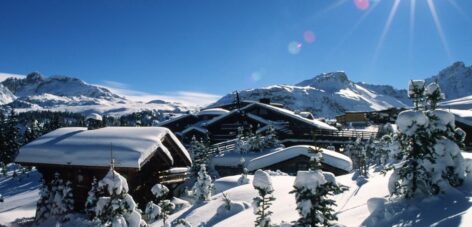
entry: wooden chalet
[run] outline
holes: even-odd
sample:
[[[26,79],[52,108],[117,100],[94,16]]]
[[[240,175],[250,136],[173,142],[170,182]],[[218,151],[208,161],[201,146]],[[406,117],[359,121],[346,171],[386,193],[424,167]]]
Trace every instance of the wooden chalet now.
[[[240,174],[245,167],[250,173],[260,169],[275,171],[279,170],[290,175],[295,176],[299,170],[309,170],[310,159],[313,155],[309,149],[316,147],[305,145],[297,145],[290,147],[267,152],[253,152],[242,154],[242,155],[236,152],[232,152],[219,155],[212,159],[211,164],[213,168],[217,171],[220,176],[226,176]],[[322,171],[330,172],[336,175],[342,175],[348,173],[352,170],[352,162],[350,158],[338,152],[326,149],[319,148],[322,154],[321,167]],[[244,163],[240,162],[243,157]]]
[[[205,125],[211,139],[212,143],[218,143],[236,138],[239,127],[246,127],[252,128],[259,132],[266,130],[270,126],[274,127],[277,132],[278,139],[282,141],[286,145],[296,144],[300,142],[305,143],[313,140],[313,132],[320,134],[328,134],[331,132],[337,132],[336,128],[318,120],[304,117],[289,110],[263,103],[258,102],[254,102],[240,109],[235,109],[228,113],[215,118],[207,122]]]
[[[131,194],[141,207],[152,198],[151,187],[158,183],[164,184],[172,188],[186,179],[188,170],[192,163],[190,156],[185,148],[169,129],[158,127],[108,127],[91,130],[81,127],[68,127],[58,129],[44,135],[21,148],[15,161],[25,166],[35,166],[42,175],[45,181],[49,184],[57,171],[64,181],[71,181],[73,186],[76,211],[82,211],[94,176],[98,180],[102,179],[109,171],[111,160],[114,160],[115,169],[127,179]]]
[[[207,139],[208,131],[205,127],[205,123],[214,118],[228,113],[229,111],[224,109],[218,108],[213,108],[209,109],[203,110],[195,114],[187,114],[162,122],[157,125],[168,128],[177,135],[182,142],[186,143],[190,142],[191,138],[195,136],[197,140],[203,139]]]
[[[336,121],[341,124],[350,126],[354,127],[359,126],[367,126],[368,124],[367,112],[347,112],[342,115],[336,116]]]

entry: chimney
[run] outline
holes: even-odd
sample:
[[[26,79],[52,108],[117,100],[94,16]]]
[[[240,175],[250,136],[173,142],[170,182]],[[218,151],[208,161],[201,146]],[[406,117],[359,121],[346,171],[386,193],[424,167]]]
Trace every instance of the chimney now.
[[[270,98],[262,98],[258,100],[260,101],[258,102],[265,104],[269,104],[270,106],[271,100],[270,102]]]

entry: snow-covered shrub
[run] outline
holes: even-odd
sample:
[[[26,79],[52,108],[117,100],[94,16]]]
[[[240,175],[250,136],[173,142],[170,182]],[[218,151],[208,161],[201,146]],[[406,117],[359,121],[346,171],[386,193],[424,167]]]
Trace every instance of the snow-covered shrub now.
[[[249,182],[249,178],[247,176],[248,172],[247,168],[243,168],[243,172],[238,180],[238,183],[241,185],[250,183]]]
[[[99,181],[99,187],[103,187],[108,193],[109,197],[100,197],[97,202],[96,211],[96,218],[100,221],[103,226],[138,227],[146,224],[141,217],[141,216],[133,199],[128,193],[128,185],[126,179],[112,168],[109,171],[103,179]]]
[[[85,205],[85,212],[87,216],[89,219],[93,219],[95,216],[95,210],[96,204],[98,200],[98,194],[97,194],[99,191],[97,178],[95,177],[94,176],[91,185],[91,189],[89,190]]]
[[[39,224],[43,222],[49,218],[50,214],[50,193],[48,189],[48,187],[45,181],[43,179],[40,189],[40,197],[38,201],[37,201],[35,217],[35,224]]]
[[[206,201],[210,199],[211,195],[211,191],[213,187],[212,181],[211,177],[207,174],[206,169],[206,167],[203,163],[200,167],[200,171],[198,173],[197,181],[194,185],[192,189],[195,199],[199,201]]]
[[[333,226],[333,221],[338,220],[332,207],[336,205],[334,200],[328,198],[330,196],[341,193],[347,189],[346,187],[338,185],[335,180],[335,177],[326,173],[325,174],[319,169],[314,170],[304,171],[298,171],[294,186],[294,190],[290,192],[295,194],[297,205],[297,210],[300,214],[300,218],[297,222],[297,225],[304,226]]]
[[[174,220],[172,223],[172,226],[177,227],[192,227],[192,226],[189,222],[184,219],[176,219],[178,220]]]
[[[161,184],[155,184],[151,189],[152,194],[155,196],[156,201],[160,201],[162,199],[169,193],[169,189],[165,186]]]
[[[396,121],[399,132],[397,137],[403,154],[403,160],[397,166],[394,172],[391,176],[389,187],[390,192],[394,195],[411,198],[418,194],[427,195],[433,195],[442,192],[447,192],[449,187],[456,187],[462,184],[465,176],[465,169],[464,160],[461,153],[460,146],[462,146],[461,133],[455,127],[454,115],[448,112],[439,110],[435,110],[437,102],[443,98],[437,84],[428,85],[424,94],[415,94],[414,98],[418,100],[427,100],[427,105],[423,106],[418,105],[416,110],[410,110],[401,112]]]
[[[255,226],[260,227],[266,227],[271,226],[271,221],[270,217],[272,212],[268,210],[275,199],[272,194],[274,190],[272,185],[272,181],[270,175],[260,169],[255,172],[254,176],[253,183],[254,188],[258,191],[259,196],[255,197],[252,205],[254,209],[254,213],[257,217],[256,216]]]
[[[159,202],[159,207],[161,208],[161,212],[159,218],[163,220],[164,225],[167,225],[167,221],[169,216],[175,208],[175,204],[174,204],[169,200],[163,200]]]
[[[150,223],[154,222],[160,218],[161,214],[162,211],[160,206],[157,205],[153,202],[151,201],[147,203],[144,213],[143,218],[149,223]]]
[[[353,165],[353,169],[354,169],[364,176],[367,176],[368,172],[369,162],[366,147],[366,143],[365,143],[360,139],[362,138],[357,138],[355,142],[346,148],[346,154],[351,158]]]

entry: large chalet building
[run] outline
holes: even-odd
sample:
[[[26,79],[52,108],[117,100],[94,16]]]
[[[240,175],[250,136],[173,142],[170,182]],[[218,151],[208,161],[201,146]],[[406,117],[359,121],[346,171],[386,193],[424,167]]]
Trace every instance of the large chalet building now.
[[[116,171],[123,175],[128,181],[130,192],[139,204],[143,205],[152,198],[151,188],[157,183],[165,184],[171,188],[185,180],[192,162],[191,158],[186,149],[169,129],[160,127],[109,127],[93,129],[89,129],[82,127],[68,127],[58,129],[44,135],[21,148],[15,161],[26,166],[35,166],[42,175],[46,183],[50,183],[57,172],[63,180],[72,182],[74,192],[75,210],[82,211],[94,177],[100,180],[106,175],[110,168],[112,161]]]
[[[275,128],[279,140],[286,145],[313,143],[313,133],[320,135],[330,134],[339,130],[334,127],[314,118],[310,113],[298,113],[282,108],[277,104],[269,104],[266,100],[262,100],[262,102],[244,101],[239,104],[240,108],[236,108],[237,104],[230,104],[217,108],[207,109],[195,114],[189,114],[165,121],[160,123],[159,126],[168,128],[181,138],[182,141],[189,142],[194,135],[197,139],[208,137],[212,144],[222,142],[236,138],[239,127],[252,128],[254,132],[262,132],[271,127]],[[229,110],[223,109],[228,108]]]

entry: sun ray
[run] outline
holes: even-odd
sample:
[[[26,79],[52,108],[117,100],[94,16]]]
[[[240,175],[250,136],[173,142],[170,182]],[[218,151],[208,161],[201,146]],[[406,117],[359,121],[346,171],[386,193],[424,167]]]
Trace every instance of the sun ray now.
[[[326,13],[339,7],[345,4],[348,0],[339,0],[335,2],[327,7],[323,10],[322,11],[321,13]]]
[[[463,9],[459,6],[455,0],[447,0],[448,3],[453,6],[454,9],[469,23],[472,23],[472,20],[470,16],[465,13]]]
[[[450,50],[441,25],[436,9],[435,5],[433,0],[427,0],[427,3],[431,14],[434,21],[434,23],[443,47],[445,50],[446,54],[447,54],[450,61],[452,61],[452,55]]]
[[[413,59],[413,49],[415,34],[414,36],[415,24],[415,16],[416,4],[416,0],[410,0],[410,10],[409,33],[409,47],[408,47],[409,57],[410,63]]]
[[[389,15],[383,30],[379,41],[375,50],[372,62],[375,63],[377,60],[379,53],[379,52],[382,47],[386,37],[390,29],[392,23],[397,11],[399,5],[401,1],[402,0],[394,0],[394,2],[389,14]]]

